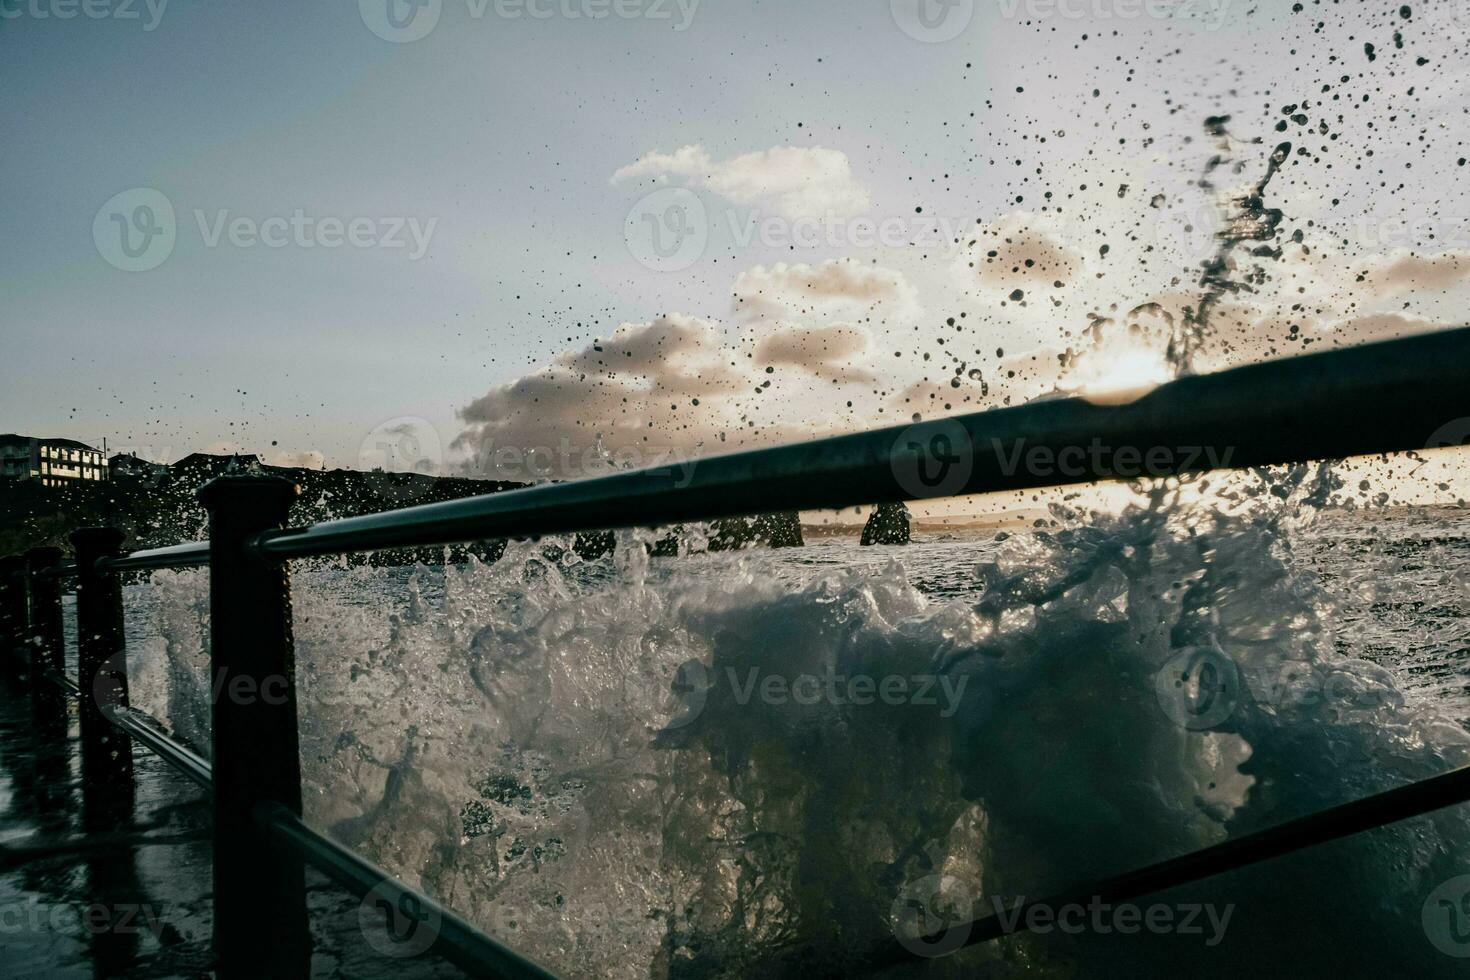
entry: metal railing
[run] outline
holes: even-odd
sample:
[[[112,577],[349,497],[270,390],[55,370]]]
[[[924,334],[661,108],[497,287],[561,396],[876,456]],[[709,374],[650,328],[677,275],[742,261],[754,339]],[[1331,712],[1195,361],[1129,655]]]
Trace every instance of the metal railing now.
[[[302,823],[288,561],[309,556],[706,520],[783,510],[821,509],[1099,481],[1134,475],[1160,476],[1421,449],[1450,421],[1470,417],[1470,327],[1260,364],[1174,381],[1129,404],[1108,406],[1067,398],[698,460],[691,473],[654,469],[504,492],[292,528],[283,527],[297,489],[278,477],[247,475],[218,476],[199,491],[209,515],[209,540],[122,554],[122,533],[105,527],[74,532],[75,565],[62,565],[60,550],[48,547],[0,560],[0,643],[27,648],[37,675],[59,680],[78,695],[85,779],[131,775],[131,749],[118,732],[140,741],[212,793],[215,942],[221,977],[305,976],[309,958],[302,866],[310,863],[356,894],[414,901],[442,920],[436,949],[473,975],[551,976],[541,968]],[[211,765],[128,707],[119,572],[204,566],[210,569],[211,673],[255,685],[279,682],[281,698],[214,699]],[[1470,799],[1470,768],[1332,809],[1116,878],[1083,886],[1087,894],[1120,900],[1183,884]],[[76,575],[80,688],[63,677],[60,579]],[[1017,464],[1036,451],[1077,461],[1065,470]],[[876,945],[865,958],[875,966],[909,954],[895,941]],[[973,922],[969,942],[993,939],[1005,932],[992,920]],[[1107,446],[1109,460],[1139,460],[1130,474],[1079,447]],[[1160,447],[1215,447],[1216,453],[1150,453]]]

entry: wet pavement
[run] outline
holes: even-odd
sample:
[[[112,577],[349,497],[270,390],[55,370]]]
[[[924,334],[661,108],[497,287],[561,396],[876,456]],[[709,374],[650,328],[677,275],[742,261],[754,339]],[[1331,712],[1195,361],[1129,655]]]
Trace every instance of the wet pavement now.
[[[213,977],[210,818],[206,793],[139,745],[134,744],[134,777],[128,785],[83,784],[75,706],[59,700],[40,700],[13,679],[0,678],[0,977],[117,978]],[[463,977],[457,969],[431,955],[394,959],[395,945],[369,914],[364,922],[356,899],[308,869],[308,896],[313,944],[312,977],[411,979]],[[261,942],[270,942],[269,924],[262,923]]]

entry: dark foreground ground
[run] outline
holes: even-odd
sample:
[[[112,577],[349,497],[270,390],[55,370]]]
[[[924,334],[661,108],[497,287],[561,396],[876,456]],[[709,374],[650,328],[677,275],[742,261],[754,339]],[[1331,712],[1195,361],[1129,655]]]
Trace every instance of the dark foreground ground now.
[[[64,727],[36,711],[29,694],[0,679],[0,979],[213,977],[209,810],[203,791],[136,744],[133,801],[108,804],[83,797],[75,714]],[[383,930],[361,924],[357,900],[308,870],[314,952],[312,976],[407,980],[461,977],[459,970],[428,955],[408,960],[381,955],[374,947],[393,949]],[[262,924],[260,942],[271,942],[269,925]]]

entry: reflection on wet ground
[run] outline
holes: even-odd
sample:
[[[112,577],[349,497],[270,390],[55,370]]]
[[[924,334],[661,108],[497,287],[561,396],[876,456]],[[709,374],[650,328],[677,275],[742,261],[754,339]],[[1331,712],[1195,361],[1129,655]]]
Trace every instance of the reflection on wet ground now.
[[[74,705],[68,717],[65,702],[40,698],[7,677],[0,680],[0,977],[123,978],[211,977],[210,813],[205,793],[157,757],[135,745],[134,779],[112,787],[102,780],[83,781]],[[312,976],[367,978],[459,977],[459,970],[431,956],[397,960],[380,955],[373,947],[391,948],[382,935],[368,936],[359,919],[359,902],[320,877],[307,872],[313,941]],[[262,923],[261,942],[270,942],[269,925]]]

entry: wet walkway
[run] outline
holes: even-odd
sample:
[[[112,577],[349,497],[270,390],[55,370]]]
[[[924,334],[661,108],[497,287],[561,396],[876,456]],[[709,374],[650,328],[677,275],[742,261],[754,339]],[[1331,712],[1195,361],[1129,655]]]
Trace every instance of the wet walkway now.
[[[66,722],[11,681],[0,679],[0,978],[126,978],[205,977],[213,976],[210,819],[208,800],[202,790],[136,743],[133,783],[109,793],[83,789],[75,708]],[[359,901],[307,869],[313,945],[312,977],[387,978],[401,979],[462,977],[457,968],[434,958],[394,959],[394,945],[371,914],[360,918]],[[261,942],[272,941],[268,929],[262,927]]]

